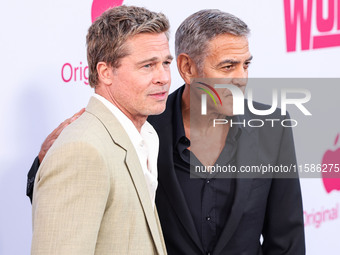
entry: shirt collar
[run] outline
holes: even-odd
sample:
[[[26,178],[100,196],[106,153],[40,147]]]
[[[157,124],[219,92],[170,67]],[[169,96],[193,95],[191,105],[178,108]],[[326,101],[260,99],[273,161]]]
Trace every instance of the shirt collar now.
[[[187,147],[189,147],[190,143],[188,139],[186,138],[185,133],[183,121],[182,111],[181,107],[182,103],[182,96],[184,89],[185,86],[182,86],[177,92],[174,102],[173,115],[174,116],[173,121],[173,125],[174,139],[173,143],[174,147],[178,147],[177,146],[181,140],[181,143],[186,142],[184,143],[189,143]]]
[[[131,141],[135,148],[141,143],[143,142],[143,137],[148,136],[148,134],[157,132],[154,129],[151,124],[146,121],[141,128],[141,132],[139,132],[131,120],[117,107],[109,101],[103,97],[97,94],[94,94],[93,97],[94,97],[102,102],[113,114],[118,120],[125,130],[130,138]]]

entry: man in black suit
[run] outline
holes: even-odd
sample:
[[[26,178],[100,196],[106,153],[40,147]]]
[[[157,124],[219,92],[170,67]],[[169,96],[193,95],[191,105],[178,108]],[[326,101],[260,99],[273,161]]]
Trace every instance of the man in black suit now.
[[[281,179],[277,178],[219,178],[218,174],[199,178],[190,178],[190,155],[193,156],[191,149],[196,137],[190,126],[190,89],[193,78],[223,78],[244,91],[248,76],[248,67],[252,58],[248,46],[249,29],[245,23],[233,15],[217,10],[202,10],[188,17],[177,30],[175,44],[178,70],[185,84],[169,96],[165,112],[158,116],[151,116],[147,119],[155,128],[160,138],[160,148],[158,162],[158,175],[159,183],[157,191],[156,202],[168,253],[173,254],[284,254],[305,254],[303,215],[300,186],[298,178]],[[266,125],[260,128],[239,125],[234,127],[229,124],[215,128],[216,145],[205,149],[205,154],[199,151],[193,153],[205,165],[213,165],[217,163],[236,167],[265,164],[276,165],[285,165],[296,164],[295,152],[291,128]],[[232,116],[232,97],[225,93],[222,97],[224,107],[222,111],[209,113],[238,122],[255,118],[264,120],[264,116],[254,116],[246,107],[244,116]],[[30,170],[27,194],[32,195],[32,181],[39,164],[38,157]],[[267,118],[283,120],[289,118],[276,111]],[[44,142],[40,156],[44,154],[54,136],[54,133]],[[267,107],[256,103],[255,108],[261,110]],[[208,132],[210,127],[202,127],[202,133]],[[62,127],[53,132],[58,134]],[[67,125],[71,121],[67,120],[63,125]]]

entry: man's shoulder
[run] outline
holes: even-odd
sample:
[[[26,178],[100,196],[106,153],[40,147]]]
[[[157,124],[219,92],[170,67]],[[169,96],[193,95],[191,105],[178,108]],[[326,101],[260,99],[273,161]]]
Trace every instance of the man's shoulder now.
[[[98,117],[89,112],[85,111],[80,117],[65,128],[52,146],[51,151],[60,149],[64,150],[68,148],[88,148],[90,147],[96,150],[101,151],[105,148],[114,144],[111,140],[115,137],[111,137],[106,127]],[[121,132],[120,134],[115,134],[118,136],[122,136]]]

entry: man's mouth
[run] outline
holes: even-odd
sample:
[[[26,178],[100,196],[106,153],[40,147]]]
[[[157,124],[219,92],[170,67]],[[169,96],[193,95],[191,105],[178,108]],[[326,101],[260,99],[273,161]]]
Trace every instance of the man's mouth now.
[[[149,94],[149,96],[150,96],[155,99],[159,100],[163,100],[166,99],[167,95],[167,94],[166,90],[165,92],[161,92]]]

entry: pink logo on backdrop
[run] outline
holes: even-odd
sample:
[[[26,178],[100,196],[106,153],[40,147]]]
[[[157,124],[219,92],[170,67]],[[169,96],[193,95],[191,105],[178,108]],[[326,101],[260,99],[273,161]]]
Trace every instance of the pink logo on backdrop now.
[[[305,227],[309,226],[313,226],[316,228],[318,228],[325,223],[340,219],[339,218],[339,203],[338,203],[333,206],[331,206],[327,208],[322,207],[319,209],[312,208],[312,209],[308,211],[304,210],[304,223]]]
[[[112,7],[114,7],[122,5],[123,1],[124,0],[93,0],[91,11],[91,18],[93,23],[96,19],[98,17],[105,11],[109,8]]]
[[[337,190],[340,191],[340,153],[339,134],[338,134],[335,139],[334,143],[333,148],[327,150],[324,154],[322,160],[322,167],[323,165],[322,173],[323,183],[327,193],[329,193],[333,190]]]
[[[333,146],[324,153],[321,166],[322,166],[322,178],[325,189],[327,193],[329,193],[334,190],[340,191],[340,138],[340,134],[337,134]],[[338,202],[333,206],[327,206],[327,209],[323,206],[319,209],[312,208],[312,209],[308,211],[304,210],[304,219],[305,227],[309,226],[313,226],[318,229],[324,223],[340,219],[340,205]]]
[[[88,85],[88,66],[83,66],[82,61],[80,61],[78,65],[78,63],[73,63],[73,64],[68,62],[64,64],[63,65],[61,69],[61,75],[63,82],[67,83],[72,82],[82,82],[86,85]],[[120,6],[123,2],[123,0],[93,0],[92,6],[91,9],[91,18],[93,23],[96,19],[98,17],[105,11],[109,8],[112,7]]]
[[[292,52],[296,51],[297,40],[298,30],[300,35],[301,50],[305,50],[325,48],[340,46],[340,0],[284,0],[285,27],[286,29],[286,40],[287,52]],[[312,31],[312,27],[316,27]]]

